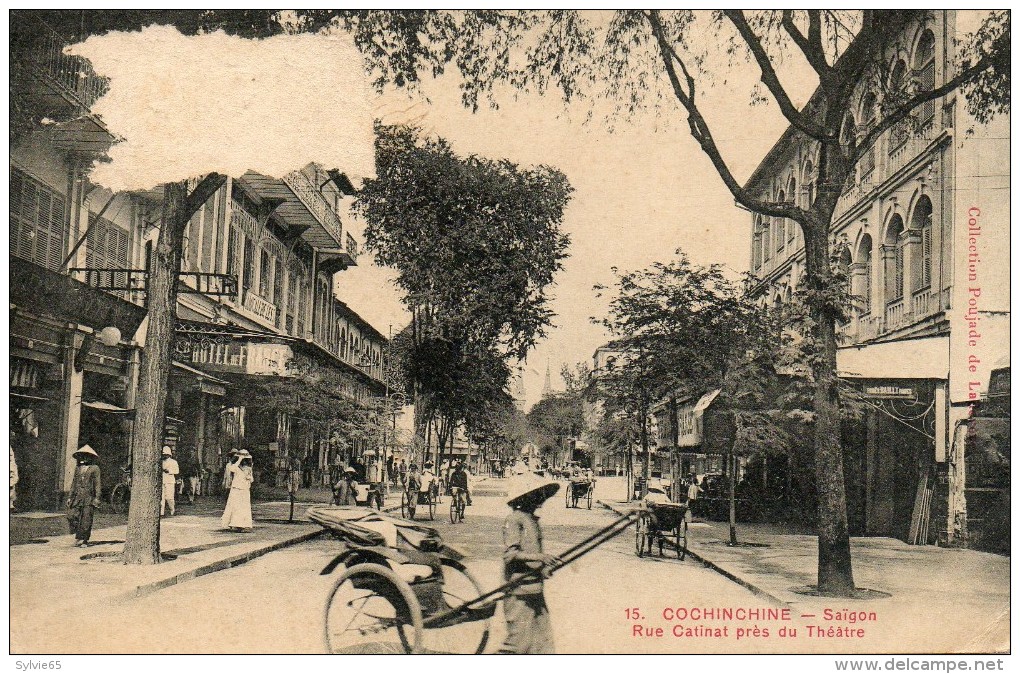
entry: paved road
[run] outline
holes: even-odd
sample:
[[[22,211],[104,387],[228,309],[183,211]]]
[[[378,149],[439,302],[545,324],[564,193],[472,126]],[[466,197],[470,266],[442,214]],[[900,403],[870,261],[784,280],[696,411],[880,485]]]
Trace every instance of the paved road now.
[[[322,653],[323,607],[332,582],[318,573],[335,554],[337,542],[323,539],[278,551],[235,569],[223,571],[112,608],[95,607],[104,628],[71,650],[173,653]],[[636,558],[631,529],[558,573],[546,584],[558,653],[635,652],[733,652],[737,647],[734,639],[678,639],[669,634],[672,626],[657,617],[665,606],[762,606],[762,602],[748,591],[690,560]],[[467,565],[486,589],[500,584],[501,528],[506,509],[497,482],[487,487],[491,495],[477,497],[463,524],[451,525],[448,518],[448,501],[444,500],[434,525],[442,532],[443,538],[469,555]],[[541,511],[546,548],[555,554],[611,522],[615,516],[602,509],[566,509],[562,498],[554,498]],[[639,638],[632,635],[633,622],[625,614],[626,608],[641,608],[645,622],[665,627],[664,637]],[[504,634],[501,614],[496,613],[485,652],[497,651]],[[766,643],[756,650],[771,650]]]

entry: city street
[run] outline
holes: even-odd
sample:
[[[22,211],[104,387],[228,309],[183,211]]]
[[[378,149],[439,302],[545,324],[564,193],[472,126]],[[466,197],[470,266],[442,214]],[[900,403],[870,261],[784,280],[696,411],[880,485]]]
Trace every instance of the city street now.
[[[86,634],[70,629],[62,635],[64,643],[53,643],[51,635],[38,635],[40,650],[67,652],[236,653],[323,653],[323,607],[333,579],[317,574],[335,555],[339,544],[331,538],[322,538],[271,553],[247,564],[219,572],[115,606],[94,606],[85,601],[67,614],[87,614],[106,628]],[[604,652],[732,652],[735,644],[728,640],[707,640],[678,643],[675,639],[639,639],[632,637],[625,611],[630,606],[657,607],[681,605],[754,606],[763,604],[747,590],[693,561],[635,557],[632,528],[623,534],[555,575],[547,584],[547,596],[553,620],[557,653],[591,652],[594,643]],[[486,590],[501,583],[501,526],[507,510],[498,483],[486,485],[489,494],[476,497],[464,523],[451,526],[448,516],[448,498],[440,505],[434,525],[450,543],[468,555],[467,564]],[[547,550],[555,554],[611,522],[616,516],[596,504],[592,509],[565,509],[561,491],[540,512]],[[496,612],[486,652],[498,651],[504,632],[501,613]],[[623,489],[611,478],[599,483],[615,496]]]

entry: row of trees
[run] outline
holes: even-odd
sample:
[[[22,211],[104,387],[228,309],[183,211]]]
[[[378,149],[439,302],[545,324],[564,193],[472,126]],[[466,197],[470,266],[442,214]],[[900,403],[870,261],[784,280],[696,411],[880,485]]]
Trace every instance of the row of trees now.
[[[522,168],[508,161],[495,161],[475,156],[461,157],[443,139],[428,137],[411,127],[376,125],[377,177],[365,182],[355,207],[366,222],[366,246],[375,252],[377,263],[396,270],[396,283],[413,318],[394,342],[415,408],[416,446],[425,446],[424,439],[433,436],[437,439],[437,463],[450,448],[458,428],[477,442],[500,447],[517,440],[519,426],[509,388],[513,363],[523,359],[549,326],[553,315],[548,306],[548,289],[568,252],[569,238],[561,230],[563,212],[572,191],[565,176],[551,167]]]

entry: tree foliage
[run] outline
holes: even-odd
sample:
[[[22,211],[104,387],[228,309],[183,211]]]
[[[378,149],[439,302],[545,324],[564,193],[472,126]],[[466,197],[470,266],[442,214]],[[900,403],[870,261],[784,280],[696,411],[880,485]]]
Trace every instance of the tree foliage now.
[[[439,431],[441,445],[461,423],[476,431],[487,427],[494,408],[506,404],[511,360],[523,358],[552,322],[548,290],[567,253],[569,239],[561,230],[563,212],[572,191],[564,174],[549,167],[521,168],[510,162],[458,156],[444,139],[427,138],[411,127],[377,125],[377,177],[365,182],[355,207],[366,221],[365,240],[380,265],[391,267],[414,319],[400,347],[403,374],[414,390],[416,406],[441,424]]]

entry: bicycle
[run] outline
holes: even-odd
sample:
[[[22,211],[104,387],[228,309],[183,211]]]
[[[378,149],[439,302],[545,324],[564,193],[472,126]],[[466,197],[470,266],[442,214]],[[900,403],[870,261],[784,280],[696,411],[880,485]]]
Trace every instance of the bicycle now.
[[[112,510],[117,514],[121,514],[127,510],[130,501],[132,478],[130,466],[121,467],[122,476],[120,482],[114,486],[111,491],[109,499]]]
[[[463,522],[465,518],[466,506],[466,491],[459,487],[451,487],[451,494],[450,517],[451,523],[455,524],[459,522]]]

